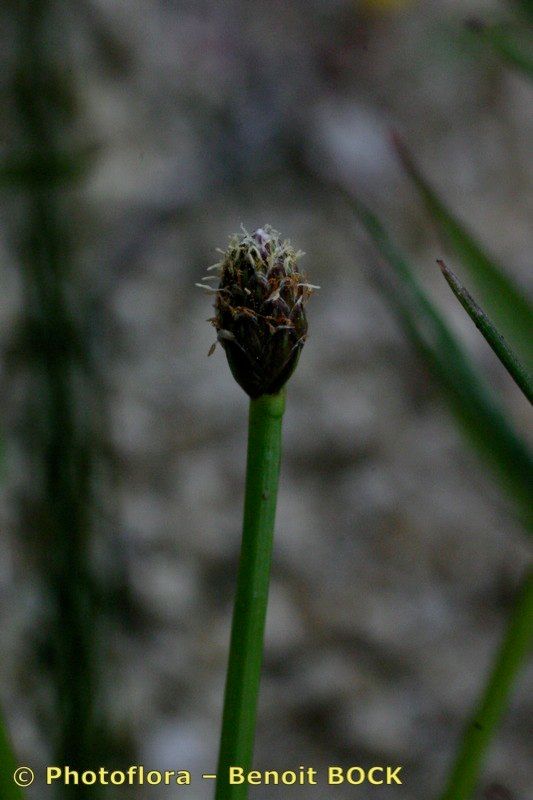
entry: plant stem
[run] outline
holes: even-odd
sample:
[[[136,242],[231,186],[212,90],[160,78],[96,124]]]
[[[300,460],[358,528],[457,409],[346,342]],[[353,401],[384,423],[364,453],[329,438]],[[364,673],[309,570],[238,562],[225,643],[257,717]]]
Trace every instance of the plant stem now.
[[[506,708],[510,694],[519,671],[529,653],[533,637],[533,571],[529,571],[519,592],[506,634],[495,660],[493,668],[473,716],[465,730],[458,754],[449,777],[447,787],[441,800],[466,800],[471,797],[476,787],[485,754],[499,722]]]
[[[533,384],[526,370],[509,346],[504,337],[500,334],[491,320],[474,299],[452,270],[448,268],[444,261],[437,259],[438,263],[444,276],[452,291],[501,362],[529,401],[533,404]]]
[[[34,385],[30,411],[32,418],[32,451],[39,466],[40,486],[34,477],[35,490],[41,494],[42,517],[37,538],[45,554],[42,570],[50,600],[49,658],[55,701],[53,751],[55,762],[79,769],[94,767],[100,742],[95,730],[96,655],[94,587],[89,565],[92,512],[92,480],[93,436],[88,387],[86,346],[78,323],[79,306],[72,303],[76,276],[67,196],[52,165],[60,163],[68,149],[70,126],[75,122],[61,73],[57,71],[50,31],[54,30],[57,8],[54,0],[23,0],[17,12],[18,34],[16,76],[13,89],[19,124],[19,146],[31,159],[21,186],[26,206],[20,248],[28,330],[28,348]],[[56,785],[55,797],[95,798],[100,793],[97,786]],[[63,50],[63,64],[68,62]]]
[[[229,785],[229,766],[240,766],[246,771],[251,768],[253,752],[257,703],[263,648],[263,638],[267,606],[272,546],[281,451],[281,431],[284,408],[284,392],[274,395],[265,395],[250,402],[246,484],[242,544],[234,609],[224,706],[216,791],[216,800],[245,800],[248,793],[248,784]]]

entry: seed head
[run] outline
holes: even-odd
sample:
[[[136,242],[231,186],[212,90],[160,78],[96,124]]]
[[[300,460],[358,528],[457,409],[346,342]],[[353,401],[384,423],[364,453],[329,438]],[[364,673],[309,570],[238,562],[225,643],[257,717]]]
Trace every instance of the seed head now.
[[[278,233],[268,225],[250,235],[246,231],[231,238],[229,246],[221,262],[208,269],[218,271],[219,285],[216,289],[199,284],[210,291],[215,292],[215,317],[211,320],[217,332],[217,339],[224,348],[233,377],[251,398],[277,393],[284,385],[294,371],[307,334],[307,323],[304,306],[315,287],[307,283],[303,274],[298,270],[297,261],[304,253],[294,250],[288,241],[281,241]]]

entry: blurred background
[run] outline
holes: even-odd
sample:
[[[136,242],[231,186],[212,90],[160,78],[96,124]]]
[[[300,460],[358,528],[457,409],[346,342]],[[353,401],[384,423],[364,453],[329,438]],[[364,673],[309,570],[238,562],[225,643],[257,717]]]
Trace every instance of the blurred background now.
[[[425,800],[438,794],[460,733],[499,640],[524,563],[525,543],[511,503],[461,437],[434,383],[410,347],[375,282],[376,263],[363,232],[335,183],[372,205],[411,257],[419,277],[484,371],[519,429],[525,429],[528,406],[451,295],[434,264],[448,254],[389,143],[392,128],[399,131],[442,196],[524,287],[530,261],[531,85],[472,35],[481,22],[514,18],[513,2],[303,0],[205,1],[5,0],[1,12],[1,332],[2,362],[0,597],[2,602],[0,698],[19,761],[40,770],[47,763],[190,770],[197,780],[181,790],[191,800],[210,798],[213,787],[198,776],[215,768],[242,510],[247,399],[231,377],[221,348],[209,360],[211,299],[194,286],[233,232],[270,223],[307,254],[302,263],[311,281],[323,287],[308,305],[310,336],[290,385],[255,763],[261,769],[360,764],[404,765],[404,787],[357,789],[357,797]],[[493,748],[478,797],[527,799],[527,680],[522,680]],[[63,797],[165,798],[172,789],[79,789]],[[285,787],[255,788],[256,798],[285,798]],[[38,779],[28,798],[53,797]],[[331,789],[338,800],[355,796],[353,787]],[[296,798],[319,790],[290,788]]]

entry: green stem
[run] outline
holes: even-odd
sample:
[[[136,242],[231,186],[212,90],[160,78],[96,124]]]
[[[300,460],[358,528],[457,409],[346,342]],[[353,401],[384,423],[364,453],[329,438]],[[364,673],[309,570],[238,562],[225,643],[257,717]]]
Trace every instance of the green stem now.
[[[444,276],[452,291],[501,362],[529,401],[533,404],[533,385],[529,374],[509,346],[504,338],[498,331],[488,316],[476,302],[470,293],[457,277],[453,271],[448,268],[444,261],[438,259],[438,263]]]
[[[459,751],[448,780],[447,788],[442,796],[442,800],[465,800],[471,798],[476,787],[485,754],[508,703],[510,694],[519,671],[529,653],[533,637],[533,571],[529,571],[519,593],[506,634],[496,658],[491,674],[473,715],[465,730]]]
[[[95,598],[89,562],[92,509],[92,422],[87,392],[86,353],[71,306],[76,276],[64,189],[50,165],[60,163],[73,119],[63,84],[63,75],[57,73],[50,35],[58,8],[55,0],[23,0],[17,13],[18,33],[18,55],[13,92],[19,123],[19,146],[39,167],[29,168],[23,188],[26,203],[25,230],[20,242],[28,323],[28,348],[35,384],[32,400],[32,446],[39,461],[41,479],[42,521],[37,534],[47,558],[42,568],[50,598],[49,661],[56,703],[52,751],[56,762],[79,770],[94,767],[101,744],[96,734],[95,716],[96,676]],[[97,786],[56,785],[55,797],[93,798],[100,794]],[[63,47],[63,63],[69,61]]]
[[[21,788],[17,785],[13,779],[13,775],[17,766],[8,731],[0,714],[0,797],[4,800],[24,800],[24,794]]]
[[[237,582],[226,685],[216,791],[216,800],[245,800],[248,793],[247,784],[229,785],[229,766],[238,766],[249,771],[252,762],[259,686],[270,573],[270,567],[281,451],[281,431],[284,408],[284,392],[276,395],[265,395],[250,402],[249,431],[243,532],[241,554]]]

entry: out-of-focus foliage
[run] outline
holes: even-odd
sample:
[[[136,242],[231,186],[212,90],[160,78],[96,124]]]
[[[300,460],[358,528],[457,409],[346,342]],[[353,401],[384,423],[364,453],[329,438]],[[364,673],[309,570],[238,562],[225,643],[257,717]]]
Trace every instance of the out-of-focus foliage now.
[[[533,328],[533,312],[528,301],[501,267],[484,250],[466,228],[447,207],[422,174],[411,155],[399,138],[395,136],[396,149],[407,172],[422,196],[431,215],[435,219],[446,239],[469,274],[478,292],[483,304],[516,349],[519,355],[529,368],[533,368],[533,341],[531,335]]]
[[[484,14],[480,13],[469,16],[465,19],[465,29],[464,46],[475,55],[482,55],[491,54],[505,66],[522,74],[528,78],[533,78],[533,4],[528,0],[515,0],[507,3],[507,7],[502,15],[502,9],[498,9],[495,13]]]
[[[529,450],[516,433],[485,382],[444,320],[417,280],[411,267],[392,241],[377,217],[362,204],[356,203],[355,207],[359,218],[382,256],[392,269],[397,282],[394,288],[385,280],[383,286],[386,296],[400,319],[407,333],[437,380],[469,439],[497,473],[502,484],[518,503],[521,516],[529,530],[533,527],[532,509],[533,461]]]
[[[530,652],[533,635],[533,572],[529,570],[518,593],[507,630],[495,659],[493,667],[480,698],[473,711],[464,730],[460,746],[441,800],[467,800],[474,795],[487,749],[506,710],[510,696],[517,678]]]
[[[15,782],[12,777],[17,766],[17,762],[13,754],[8,732],[5,727],[3,720],[0,715],[0,797],[4,800],[23,800],[23,793],[21,788]]]
[[[526,23],[492,23],[486,24],[476,20],[470,20],[468,27],[469,40],[472,46],[482,46],[484,50],[489,50],[496,54],[509,68],[516,70],[529,78],[533,78],[533,37],[531,29]]]
[[[100,762],[109,744],[97,710],[100,685],[97,670],[99,588],[91,562],[96,514],[96,460],[100,445],[101,401],[95,399],[96,376],[87,320],[92,299],[80,280],[74,219],[80,179],[86,171],[93,148],[77,131],[78,92],[70,71],[57,64],[69,40],[64,30],[54,28],[63,7],[54,0],[24,0],[13,18],[12,68],[5,91],[12,111],[9,148],[0,166],[0,183],[12,193],[23,212],[12,235],[22,294],[20,322],[11,336],[10,382],[24,374],[27,380],[20,404],[20,425],[25,434],[23,452],[31,466],[31,480],[19,508],[21,536],[31,555],[43,601],[42,645],[37,664],[50,693],[44,712],[47,735],[54,761],[86,767]],[[97,797],[98,788],[63,786],[53,788],[56,797]]]
[[[521,517],[530,533],[533,529],[531,510],[533,503],[533,460],[526,446],[514,431],[473,365],[432,302],[422,289],[408,263],[396,248],[376,216],[363,205],[356,203],[356,211],[371,238],[392,269],[399,286],[394,291],[387,280],[383,284],[385,294],[401,321],[407,333],[443,390],[464,430],[480,452],[498,473],[503,486],[512,493],[522,508]],[[485,755],[498,727],[517,678],[530,649],[533,630],[533,574],[529,571],[520,592],[503,641],[478,702],[464,730],[457,755],[452,765],[442,800],[469,800],[476,789]],[[526,394],[531,396],[528,376],[523,374],[513,354],[495,328],[452,273],[440,262],[448,282],[463,306]],[[513,307],[503,308],[509,316]]]

